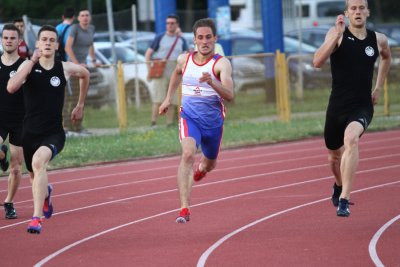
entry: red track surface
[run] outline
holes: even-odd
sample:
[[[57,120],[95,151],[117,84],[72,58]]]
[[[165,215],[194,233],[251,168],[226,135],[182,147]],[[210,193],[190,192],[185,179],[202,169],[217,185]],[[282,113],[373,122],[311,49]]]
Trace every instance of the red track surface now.
[[[53,201],[56,211],[51,219],[44,221],[41,235],[27,234],[26,229],[33,210],[32,195],[29,180],[24,178],[15,201],[19,219],[13,220],[0,219],[0,242],[2,250],[0,257],[0,266],[106,266],[329,266],[372,266],[382,264],[386,266],[399,266],[400,224],[400,130],[368,133],[363,136],[360,146],[360,161],[352,196],[351,216],[347,218],[337,217],[330,200],[333,178],[327,165],[327,157],[322,138],[222,151],[218,167],[192,189],[191,221],[183,225],[175,223],[179,202],[176,187],[176,175],[179,156],[50,172],[49,179],[54,186]],[[3,178],[0,182],[1,194],[5,198],[7,182]]]

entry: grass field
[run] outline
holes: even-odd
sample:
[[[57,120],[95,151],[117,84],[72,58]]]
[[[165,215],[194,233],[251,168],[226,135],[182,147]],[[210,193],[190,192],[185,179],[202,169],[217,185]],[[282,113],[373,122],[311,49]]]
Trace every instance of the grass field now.
[[[48,168],[52,169],[86,165],[112,161],[130,160],[145,157],[155,157],[180,153],[180,146],[177,127],[165,127],[165,117],[158,119],[159,127],[150,127],[150,113],[151,107],[150,103],[144,103],[139,110],[132,106],[128,107],[128,128],[123,131],[118,131],[118,118],[115,106],[107,106],[100,109],[85,108],[84,126],[92,132],[103,134],[95,134],[85,137],[68,137],[64,149],[50,164]],[[323,135],[324,115],[329,93],[329,89],[306,90],[302,101],[292,99],[291,104],[292,118],[290,122],[282,122],[276,119],[276,107],[274,103],[268,100],[264,91],[239,92],[232,103],[227,103],[227,116],[225,124],[222,149],[244,146],[271,143]],[[400,128],[400,88],[391,88],[391,116],[384,116],[382,103],[376,107],[375,116],[368,131]]]

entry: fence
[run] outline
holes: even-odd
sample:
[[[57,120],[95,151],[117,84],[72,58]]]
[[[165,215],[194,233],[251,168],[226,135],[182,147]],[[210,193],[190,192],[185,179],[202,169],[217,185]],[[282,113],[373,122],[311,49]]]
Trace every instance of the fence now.
[[[291,56],[286,59],[286,64],[282,65],[282,54],[277,55],[277,69],[275,75],[275,79],[266,78],[266,71],[265,62],[269,59],[274,58],[275,54],[264,54],[260,55],[248,55],[229,57],[233,67],[233,77],[235,85],[235,97],[234,101],[227,103],[227,121],[260,120],[273,120],[295,118],[302,116],[324,116],[330,92],[330,71],[328,63],[320,69],[309,68],[311,57],[299,57]],[[134,66],[134,64],[138,64],[137,69],[146,69],[145,63],[127,63],[119,66],[105,66],[102,70],[111,70],[114,76],[108,77],[111,92],[106,93],[102,98],[96,97],[96,93],[91,93],[92,89],[98,92],[92,84],[89,90],[89,97],[85,112],[84,126],[95,133],[99,129],[106,131],[116,131],[121,127],[134,128],[150,126],[151,108],[151,96],[154,90],[161,90],[161,88],[153,88],[151,83],[145,81],[145,74],[138,75],[139,92],[135,92],[135,79],[122,81],[118,90],[118,81],[128,73],[121,73],[127,69],[126,65]],[[392,65],[380,103],[375,107],[375,116],[388,116],[400,114],[400,82],[399,78],[400,56],[400,50],[394,49],[392,53],[393,58]],[[164,125],[165,118],[162,117],[158,119],[157,125]],[[126,96],[121,98],[121,86],[125,87],[124,91]],[[140,95],[140,107],[135,99]],[[119,70],[119,80],[116,75],[115,69]],[[288,91],[276,91],[279,87]],[[121,124],[121,118],[126,121]],[[137,77],[131,73],[130,77]],[[301,73],[303,78],[298,78]],[[278,111],[283,107],[284,111]],[[122,107],[126,104],[126,108]]]

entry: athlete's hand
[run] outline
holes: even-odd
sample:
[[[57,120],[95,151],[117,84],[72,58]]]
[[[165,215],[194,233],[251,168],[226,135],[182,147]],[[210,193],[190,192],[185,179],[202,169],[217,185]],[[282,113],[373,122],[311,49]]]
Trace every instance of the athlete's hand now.
[[[83,116],[83,106],[81,106],[77,105],[73,110],[71,114],[71,120],[74,124],[75,123],[79,121],[82,120]]]
[[[211,73],[205,72],[203,72],[201,77],[199,78],[199,82],[201,83],[205,82],[209,84],[210,86],[212,83],[212,78],[210,74]]]
[[[35,49],[32,55],[31,60],[33,62],[36,64],[39,60],[42,55],[42,51],[39,49]]]
[[[170,105],[169,101],[165,100],[164,100],[162,104],[160,105],[159,110],[159,115],[163,115],[167,113],[165,112],[167,112]]]
[[[380,95],[380,91],[379,89],[375,89],[372,93],[372,101],[373,105],[375,105],[379,103]]]
[[[337,19],[336,20],[335,26],[338,33],[343,34],[345,29],[345,19],[344,15],[338,15]]]

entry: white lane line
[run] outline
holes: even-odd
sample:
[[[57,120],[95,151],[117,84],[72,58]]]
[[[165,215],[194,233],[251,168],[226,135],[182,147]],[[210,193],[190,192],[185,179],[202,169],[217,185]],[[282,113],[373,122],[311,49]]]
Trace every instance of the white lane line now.
[[[68,192],[68,193],[53,195],[52,197],[54,198],[71,195],[84,193],[116,187],[125,186],[135,184],[151,182],[162,180],[172,179],[176,178],[176,174],[172,176],[163,176],[154,178],[123,183],[91,188],[90,189]],[[227,170],[230,171],[237,169],[248,168],[257,168],[261,166],[265,166],[272,165],[279,163],[298,161],[300,159],[287,159],[283,160],[273,161],[255,164],[242,165],[234,166],[235,167],[220,168],[213,171],[213,173],[223,172]],[[293,171],[297,171],[316,168],[322,167],[326,167],[327,164],[317,165],[309,166],[287,169],[280,171],[276,171],[269,173],[263,173],[259,175],[268,175],[279,174],[288,172]],[[400,155],[400,153],[396,154],[393,154],[373,157],[360,159],[359,163],[360,162],[365,162],[369,161],[394,157]],[[303,157],[302,159],[310,160],[320,158],[322,155],[315,155],[317,156]],[[13,204],[20,204],[30,202],[33,200],[31,199],[15,202]],[[205,184],[196,185],[194,186],[208,185],[211,183],[203,183]],[[235,181],[235,178],[227,180],[230,181]],[[238,179],[248,178],[247,176],[245,177],[241,177]],[[220,183],[223,181],[219,181],[215,183]],[[54,185],[58,183],[52,183]]]
[[[114,227],[96,234],[77,241],[71,244],[66,246],[42,259],[42,260],[35,264],[34,266],[41,266],[56,257],[68,250],[77,246],[85,242],[111,232],[122,228],[128,226],[147,220],[155,218],[178,211],[179,209],[172,210],[160,213],[147,217],[143,218],[124,224]],[[300,185],[310,183],[316,182],[328,179],[332,179],[332,177],[325,177],[321,178],[295,183],[269,188],[267,188],[229,196],[222,198],[200,203],[190,206],[195,207],[202,206],[226,200],[240,197],[268,191]],[[374,186],[354,191],[351,193],[355,193],[384,186],[393,184],[400,183],[400,181],[395,181],[397,182],[393,182]],[[288,210],[293,210],[301,207],[306,206],[324,201],[331,199],[328,197],[312,202],[308,204],[304,204],[290,209]],[[274,217],[280,214],[286,213],[282,211],[277,213],[277,215],[271,215],[267,217]],[[396,165],[395,167],[400,167]]]
[[[48,176],[56,176],[60,173],[64,174],[67,173],[80,172],[81,170],[94,169],[100,170],[103,169],[122,165],[130,167],[129,166],[145,163],[149,163],[153,165],[140,170],[128,171],[116,171],[106,174],[85,176],[81,178],[76,177],[61,181],[55,181],[51,184],[61,184],[96,179],[111,178],[114,176],[135,174],[158,170],[160,171],[168,169],[176,168],[176,166],[167,166],[154,168],[154,161],[166,161],[171,160],[172,157],[165,158],[147,159],[143,161],[137,161],[114,164],[100,165],[77,168],[73,168],[60,170],[50,171]],[[247,159],[264,157],[282,155],[288,154],[291,155],[296,152],[315,151],[323,150],[323,147],[301,148],[289,151],[275,152],[269,152],[267,146],[259,146],[261,147],[250,148],[246,148],[224,151],[227,153],[231,153],[239,151],[267,150],[266,153],[246,156],[241,154],[237,157],[224,159],[223,157],[219,160],[219,164],[226,162],[243,159]],[[276,147],[290,147],[310,143],[315,143],[315,140],[308,140],[294,143],[274,144],[272,145]],[[386,140],[379,139],[363,142],[362,146],[370,144],[381,143],[381,142],[394,141],[400,138],[400,137],[395,137],[397,138],[385,139]],[[381,147],[372,149],[360,150],[361,153],[368,151],[373,151],[385,149],[392,149],[400,146],[400,145],[390,145],[392,146]],[[31,190],[31,185],[27,186],[23,186],[19,187],[19,190],[27,189]],[[176,160],[178,158],[174,156],[172,159]],[[6,189],[0,191],[1,192],[7,192]]]
[[[384,265],[380,259],[377,253],[376,248],[377,243],[379,239],[386,229],[390,227],[393,223],[400,219],[400,215],[399,215],[395,217],[382,226],[375,234],[371,240],[369,244],[369,253],[372,260],[377,267],[384,267]]]
[[[316,165],[312,166],[304,167],[297,168],[257,174],[222,180],[195,185],[192,187],[203,187],[212,185],[232,182],[242,180],[252,179],[280,174],[291,172],[295,172],[296,173],[300,170],[304,170],[321,167],[326,165]],[[136,196],[115,200],[103,202],[75,209],[68,210],[54,213],[53,216],[69,213],[101,206],[136,199],[177,191],[177,188],[168,190],[155,192],[142,195]],[[358,171],[355,173],[360,174],[378,171],[396,168],[400,168],[400,165],[392,165],[381,167]],[[16,226],[30,221],[26,220],[15,223],[6,225],[0,227],[0,230]],[[304,182],[313,181],[317,181],[327,179],[331,179],[333,176],[326,176],[328,177],[319,178],[312,180],[307,180]],[[389,157],[391,156],[378,156],[380,157],[368,158],[368,160],[372,160],[376,158]],[[280,188],[279,186],[275,188]]]
[[[262,218],[255,221],[239,228],[226,235],[220,239],[207,249],[200,257],[197,263],[197,267],[201,267],[205,266],[205,264],[211,253],[212,253],[220,246],[226,241],[230,238],[253,226],[257,224],[291,211],[296,210],[301,208],[319,203],[326,200],[331,198],[324,198],[319,200],[310,202],[300,205],[284,210],[275,213]],[[400,180],[395,182],[387,183],[361,189],[353,191],[352,194],[369,190],[378,188],[392,185],[400,183]]]

